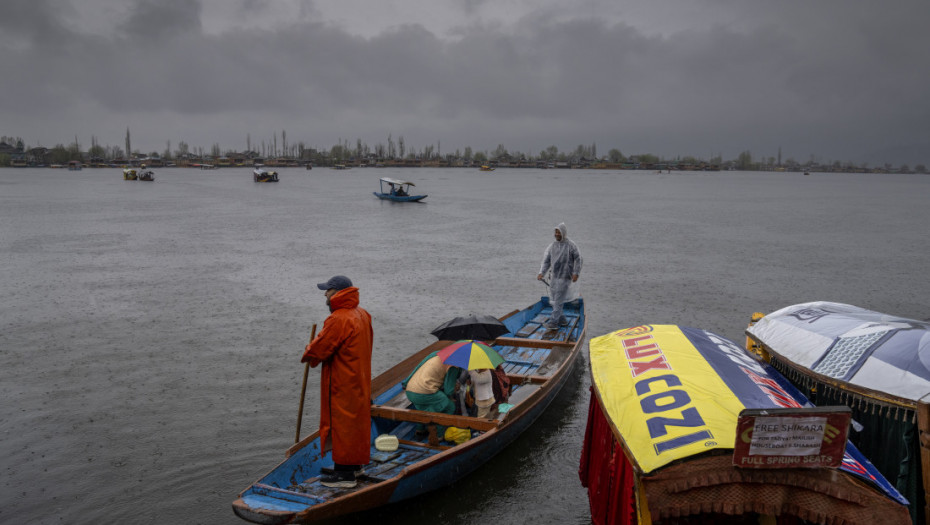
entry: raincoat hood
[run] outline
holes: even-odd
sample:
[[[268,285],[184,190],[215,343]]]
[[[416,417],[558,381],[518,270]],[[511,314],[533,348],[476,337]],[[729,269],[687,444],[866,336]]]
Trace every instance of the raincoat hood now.
[[[359,291],[357,287],[350,287],[339,291],[330,298],[330,310],[333,311],[340,309],[347,309],[356,308],[359,304]]]
[[[562,240],[558,242],[564,242],[567,238],[567,227],[564,222],[558,225],[555,229],[557,229],[561,232]]]

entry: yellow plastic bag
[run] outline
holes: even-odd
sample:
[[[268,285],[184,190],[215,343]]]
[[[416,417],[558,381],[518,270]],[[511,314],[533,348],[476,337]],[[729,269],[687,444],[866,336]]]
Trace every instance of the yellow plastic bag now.
[[[445,431],[443,440],[457,444],[461,444],[469,440],[471,436],[471,432],[467,429],[450,426]]]

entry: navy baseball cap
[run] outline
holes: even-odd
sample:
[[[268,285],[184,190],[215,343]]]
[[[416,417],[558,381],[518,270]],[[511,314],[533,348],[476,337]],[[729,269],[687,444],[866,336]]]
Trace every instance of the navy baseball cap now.
[[[352,282],[347,276],[338,275],[331,278],[326,283],[318,283],[317,285],[320,290],[328,290],[333,289],[339,291],[353,286]]]

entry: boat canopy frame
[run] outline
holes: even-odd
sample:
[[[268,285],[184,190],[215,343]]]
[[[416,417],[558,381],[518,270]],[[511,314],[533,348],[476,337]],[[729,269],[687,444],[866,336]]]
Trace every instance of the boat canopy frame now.
[[[396,186],[404,189],[405,193],[410,194],[404,187],[416,186],[413,182],[399,180],[391,178],[384,177],[380,179],[380,185],[381,193],[385,194],[389,194],[391,193],[390,189],[392,189]],[[386,182],[389,186],[389,191],[385,191],[384,185]]]

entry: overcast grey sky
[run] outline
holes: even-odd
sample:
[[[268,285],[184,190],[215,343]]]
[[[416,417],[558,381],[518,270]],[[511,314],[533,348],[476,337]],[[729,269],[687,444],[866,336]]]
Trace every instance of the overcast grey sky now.
[[[552,144],[565,151],[596,142],[599,155],[618,147],[625,155],[643,153],[733,158],[748,149],[756,159],[777,155],[780,146],[784,158],[930,164],[930,0],[791,0],[586,0],[91,0],[4,0],[0,6],[0,135],[20,136],[30,145],[68,144],[76,137],[86,149],[93,134],[102,145],[123,145],[127,126],[135,149],[160,152],[182,140],[195,147],[245,150],[247,134],[254,145],[286,129],[289,142],[327,149],[343,140],[362,140],[372,146],[403,136],[409,150],[437,144],[440,151],[509,149],[535,154]]]

